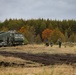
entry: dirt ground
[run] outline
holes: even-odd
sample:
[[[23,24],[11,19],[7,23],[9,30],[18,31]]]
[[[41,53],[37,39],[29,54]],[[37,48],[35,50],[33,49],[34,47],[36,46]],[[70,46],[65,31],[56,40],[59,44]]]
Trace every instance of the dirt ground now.
[[[34,65],[32,66],[34,67],[43,66],[56,65],[60,65],[64,64],[69,65],[74,65],[75,68],[76,66],[76,46],[72,47],[67,46],[66,49],[63,45],[61,48],[57,48],[59,47],[56,45],[52,47],[48,46],[47,48],[45,45],[36,45],[32,44],[34,45],[25,45],[21,46],[9,47],[0,47],[0,56],[6,57],[5,58],[7,61],[7,57],[19,58],[23,60],[29,61],[30,62],[21,61],[23,62],[19,61],[21,63],[15,62],[9,62],[4,60],[0,60],[0,66],[4,65],[2,66],[7,67],[12,65],[13,66],[30,67],[30,65],[34,64]],[[30,64],[27,66],[25,65]],[[39,63],[37,64],[34,63]]]

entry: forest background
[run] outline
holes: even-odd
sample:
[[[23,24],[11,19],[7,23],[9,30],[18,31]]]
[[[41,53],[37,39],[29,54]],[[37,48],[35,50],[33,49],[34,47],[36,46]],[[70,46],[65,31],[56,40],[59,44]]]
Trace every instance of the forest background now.
[[[9,30],[16,30],[18,32],[23,34],[25,38],[25,43],[27,44],[28,43],[32,44],[30,43],[35,43],[39,44],[43,42],[45,42],[45,41],[47,38],[50,42],[51,40],[55,43],[57,43],[57,40],[60,39],[63,41],[61,42],[76,42],[76,20],[61,20],[63,21],[57,20],[52,20],[46,19],[48,20],[44,19],[31,19],[27,20],[21,19],[8,19],[10,20],[6,19],[4,22],[0,22],[0,31],[5,31],[5,32]]]

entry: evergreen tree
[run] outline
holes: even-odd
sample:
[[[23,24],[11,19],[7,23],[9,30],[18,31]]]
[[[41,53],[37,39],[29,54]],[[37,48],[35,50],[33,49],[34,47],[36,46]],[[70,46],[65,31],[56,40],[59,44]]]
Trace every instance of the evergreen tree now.
[[[35,43],[38,44],[40,44],[42,41],[40,35],[38,34],[35,39]]]
[[[72,42],[76,42],[76,35],[74,33],[70,36],[69,41]]]

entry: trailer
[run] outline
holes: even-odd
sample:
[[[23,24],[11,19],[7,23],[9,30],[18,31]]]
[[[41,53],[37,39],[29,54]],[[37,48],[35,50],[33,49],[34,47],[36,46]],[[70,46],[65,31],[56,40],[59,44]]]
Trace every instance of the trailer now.
[[[24,36],[22,34],[15,31],[8,31],[6,32],[0,32],[0,46],[9,46],[20,45],[24,44]]]

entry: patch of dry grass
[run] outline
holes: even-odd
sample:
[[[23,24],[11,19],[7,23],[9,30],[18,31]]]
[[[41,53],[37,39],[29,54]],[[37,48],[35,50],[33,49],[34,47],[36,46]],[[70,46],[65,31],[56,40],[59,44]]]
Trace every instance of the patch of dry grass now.
[[[9,47],[1,47],[0,50],[1,52],[1,50],[4,51],[2,50],[7,51],[16,52],[20,52],[33,53],[45,53],[56,54],[63,53],[72,54],[76,54],[76,46],[71,47],[67,46],[66,49],[63,45],[60,49],[58,46],[59,45],[55,45],[52,47],[48,46],[47,48],[44,44],[38,45],[34,44],[32,45],[25,45],[21,46]]]
[[[18,63],[25,62],[25,60],[19,58],[9,57],[1,56],[0,54],[0,61],[10,62],[14,62]]]
[[[6,68],[2,67],[4,68],[0,68],[0,75],[76,75],[76,66],[74,69],[73,66],[67,65],[53,65],[55,66],[51,66],[47,67],[49,66],[45,67],[41,67],[33,68],[35,67],[29,68],[31,67],[27,68],[20,68],[18,67],[19,68],[14,68],[10,67]]]

